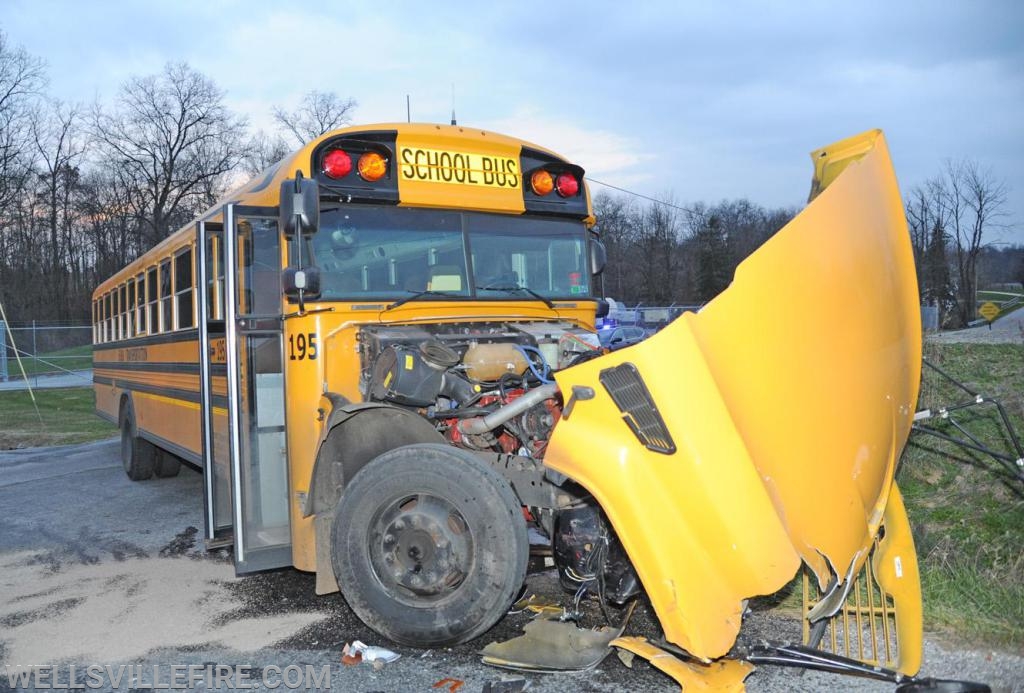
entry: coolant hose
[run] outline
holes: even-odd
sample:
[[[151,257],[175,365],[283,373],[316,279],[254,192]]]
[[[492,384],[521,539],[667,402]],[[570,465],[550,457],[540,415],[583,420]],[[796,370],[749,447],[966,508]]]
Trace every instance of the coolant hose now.
[[[498,409],[485,417],[468,419],[458,423],[458,429],[462,434],[471,435],[479,435],[491,430],[540,403],[555,396],[559,390],[556,383],[550,383],[531,390],[509,404]]]

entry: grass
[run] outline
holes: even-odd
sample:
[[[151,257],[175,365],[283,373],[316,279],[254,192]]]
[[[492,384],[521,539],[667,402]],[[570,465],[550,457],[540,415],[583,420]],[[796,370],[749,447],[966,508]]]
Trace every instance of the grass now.
[[[116,435],[118,428],[95,415],[94,394],[92,388],[36,389],[34,393],[42,420],[38,416],[27,391],[0,391],[0,450],[18,448],[81,443],[104,439]]]
[[[79,370],[92,368],[92,345],[83,345],[32,356],[21,355],[21,362],[28,376],[50,373],[57,373],[63,370]],[[8,374],[11,379],[20,379],[23,375],[16,359],[9,354],[7,364]]]
[[[922,434],[913,434],[904,453],[897,478],[904,494],[921,566],[926,630],[955,633],[958,638],[1017,648],[1024,647],[1024,486],[988,457]],[[924,357],[979,393],[1002,401],[1019,435],[1024,434],[1024,346],[1012,344],[926,344]],[[980,441],[1001,452],[1011,453],[1013,448],[993,408],[986,406],[954,414],[958,421]],[[968,401],[971,397],[926,368],[922,380],[921,409]],[[931,425],[953,435],[957,433],[952,427],[933,420]]]
[[[920,563],[925,630],[955,637],[957,642],[970,642],[1018,650],[1024,648],[1024,483],[1012,481],[1003,468],[990,458],[920,433],[913,433],[903,454],[896,478],[904,496]],[[981,394],[1001,400],[1019,435],[1024,435],[1024,344],[925,344],[925,358]],[[1009,454],[1012,445],[993,413],[994,409],[986,407],[953,416],[982,442]],[[954,388],[927,367],[923,373],[920,408],[935,408],[969,400],[971,396]],[[773,609],[792,617],[801,616],[800,574],[776,594],[754,600],[760,607]],[[947,424],[942,430],[953,435]]]

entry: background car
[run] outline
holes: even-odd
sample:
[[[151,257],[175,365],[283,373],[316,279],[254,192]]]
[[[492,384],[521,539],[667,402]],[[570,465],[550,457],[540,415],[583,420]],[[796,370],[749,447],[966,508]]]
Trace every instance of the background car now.
[[[609,329],[603,329],[598,332],[599,339],[602,347],[612,350],[616,350],[642,341],[648,334],[644,328],[635,326],[621,326]]]

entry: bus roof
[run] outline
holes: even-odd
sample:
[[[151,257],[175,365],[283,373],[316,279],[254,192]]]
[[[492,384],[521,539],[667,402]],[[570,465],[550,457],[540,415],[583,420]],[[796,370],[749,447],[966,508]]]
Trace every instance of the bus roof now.
[[[300,171],[309,179],[316,175],[311,166],[313,152],[324,142],[342,135],[393,132],[399,135],[445,142],[452,145],[486,142],[492,146],[532,149],[562,162],[570,163],[565,157],[529,141],[470,126],[426,123],[375,123],[340,128],[324,133],[264,170],[245,183],[231,190],[197,217],[205,221],[221,221],[224,206],[231,203],[249,206],[277,206],[280,193],[280,185]],[[195,219],[150,249],[100,284],[93,293],[93,300],[127,278],[137,275],[173,250],[191,243],[194,239]],[[589,192],[584,179],[583,184],[589,210]],[[588,224],[593,224],[593,216],[588,216]]]

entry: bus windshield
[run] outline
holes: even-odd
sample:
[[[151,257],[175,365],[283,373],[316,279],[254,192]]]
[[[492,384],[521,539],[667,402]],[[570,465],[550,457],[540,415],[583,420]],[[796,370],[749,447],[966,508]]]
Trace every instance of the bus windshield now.
[[[578,221],[438,210],[354,205],[322,211],[320,229],[310,245],[321,274],[322,300],[400,299],[412,293],[427,291],[445,296],[506,300],[528,298],[532,294],[547,298],[581,298],[591,295],[584,224]]]

